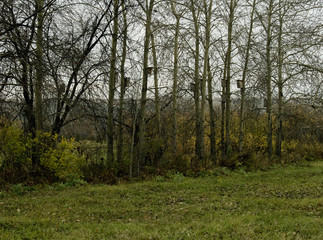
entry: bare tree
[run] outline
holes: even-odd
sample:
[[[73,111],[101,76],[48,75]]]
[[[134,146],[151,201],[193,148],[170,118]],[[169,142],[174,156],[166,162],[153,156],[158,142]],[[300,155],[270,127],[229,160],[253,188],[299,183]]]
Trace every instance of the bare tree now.
[[[122,0],[123,22],[123,30],[122,47],[121,70],[121,76],[120,95],[119,114],[118,123],[119,121],[118,132],[117,157],[118,161],[121,162],[123,158],[123,125],[122,123],[124,119],[124,113],[123,115],[124,107],[124,99],[126,88],[130,81],[130,78],[125,76],[125,65],[127,54],[127,42],[128,30],[127,13],[125,4],[125,0]]]
[[[282,42],[283,26],[283,22],[284,14],[282,10],[282,2],[283,1],[279,0],[278,19],[279,30],[278,31],[278,48],[277,46],[278,52],[278,80],[277,84],[278,88],[278,115],[277,119],[278,125],[276,137],[276,156],[281,157],[282,134],[283,128],[283,121],[282,117],[283,109],[283,77],[282,73],[283,63],[283,55]]]
[[[193,18],[194,32],[195,47],[194,52],[194,90],[195,112],[195,124],[196,130],[195,153],[197,157],[198,161],[202,161],[204,157],[204,146],[203,131],[201,123],[202,119],[201,118],[201,109],[200,96],[201,82],[199,70],[200,66],[199,60],[200,56],[200,26],[199,21],[200,9],[197,7],[195,2],[192,0],[190,2],[190,10]]]
[[[154,4],[154,0],[150,0],[146,2],[146,6],[144,6],[138,1],[142,9],[146,15],[146,22],[144,47],[143,66],[143,73],[142,77],[143,79],[142,86],[140,103],[139,120],[138,119],[139,125],[139,140],[137,148],[138,149],[137,170],[136,174],[139,175],[140,171],[140,165],[144,162],[145,152],[144,154],[145,132],[145,120],[146,108],[147,94],[148,76],[150,73],[150,69],[148,65],[148,60],[149,48],[151,36],[151,21]]]
[[[251,12],[250,23],[248,34],[248,37],[246,49],[244,66],[242,75],[242,79],[241,94],[240,114],[239,119],[240,117],[239,124],[239,152],[241,153],[243,149],[244,131],[245,110],[245,100],[246,88],[245,90],[246,84],[246,77],[248,70],[249,54],[250,56],[251,40],[252,35],[254,20],[254,16],[256,5],[257,0],[253,0],[252,8]]]
[[[157,132],[159,138],[161,134],[161,115],[160,106],[159,91],[158,72],[157,52],[156,50],[155,37],[153,33],[151,35],[151,46],[153,58],[153,70],[154,80],[155,106],[156,115],[157,125]]]
[[[94,73],[99,64],[92,64],[91,66],[87,66],[86,70],[82,68],[89,59],[91,59],[91,53],[102,39],[108,35],[108,29],[114,18],[110,13],[112,5],[112,0],[104,5],[104,10],[93,17],[92,16],[85,20],[86,23],[82,32],[78,36],[73,36],[72,41],[65,44],[67,48],[58,54],[64,55],[62,56],[57,55],[58,59],[54,60],[51,52],[47,52],[47,61],[50,62],[51,76],[53,77],[57,91],[57,106],[52,127],[52,133],[59,133],[62,127],[74,119],[66,120],[70,112],[78,103],[85,92],[94,85],[101,76],[101,74],[97,74],[96,77],[90,77],[92,72]],[[52,48],[54,49],[63,46],[56,46],[60,43],[55,42]],[[67,75],[67,81],[63,80],[61,74]],[[58,73],[64,68],[65,72],[63,73]],[[62,42],[69,40],[63,38]],[[66,52],[72,55],[68,56],[67,57]]]
[[[211,124],[210,129],[211,130],[210,135],[210,141],[211,145],[210,149],[211,157],[215,163],[215,124],[213,104],[212,97],[213,99],[212,92],[212,74],[210,73],[209,54],[211,35],[211,22],[212,16],[213,0],[210,0],[209,3],[205,0],[203,3],[205,18],[205,33],[204,56],[204,60],[202,88],[201,87],[202,92],[201,107],[201,123],[202,137],[204,140],[205,128],[205,114],[206,92],[206,83],[208,83],[208,97],[210,113]]]
[[[266,39],[266,52],[264,56],[266,64],[266,74],[265,78],[266,88],[266,98],[264,101],[266,109],[267,115],[267,151],[269,158],[272,154],[273,150],[273,145],[272,140],[273,136],[272,115],[272,56],[271,52],[273,43],[272,30],[274,10],[274,4],[273,0],[269,0],[269,1],[264,3],[267,4],[266,11],[267,22],[265,22],[261,14],[257,13],[263,27],[265,31]]]
[[[115,82],[117,77],[116,66],[117,49],[118,29],[118,20],[119,2],[118,0],[114,0],[113,3],[114,14],[113,19],[113,30],[112,39],[110,68],[109,79],[109,88],[108,111],[108,115],[107,138],[108,145],[107,154],[107,161],[109,162],[113,162],[114,160],[114,123],[113,116],[114,102]]]
[[[225,97],[225,149],[226,157],[229,157],[232,151],[231,146],[230,132],[231,128],[230,124],[231,114],[231,62],[232,46],[232,42],[233,22],[235,17],[234,15],[238,0],[230,0],[229,12],[228,27],[228,35],[227,39],[228,43],[226,60],[226,64],[225,66],[226,70]]]
[[[42,108],[43,110],[42,101],[42,87],[44,79],[43,56],[43,35],[44,13],[44,0],[36,0],[37,21],[36,44],[36,67],[35,92],[36,122],[36,127],[37,131],[39,131],[43,130],[43,119]]]
[[[181,14],[176,11],[175,1],[173,0],[171,2],[171,6],[172,12],[176,20],[175,25],[174,47],[174,69],[173,76],[172,107],[172,146],[173,154],[176,154],[177,150],[177,107],[178,87],[178,70],[179,44],[179,38],[180,24]]]

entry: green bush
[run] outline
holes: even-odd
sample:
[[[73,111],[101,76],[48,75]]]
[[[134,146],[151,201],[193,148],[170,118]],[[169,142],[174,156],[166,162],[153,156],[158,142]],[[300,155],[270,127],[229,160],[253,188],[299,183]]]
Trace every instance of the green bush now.
[[[22,130],[12,125],[4,125],[0,130],[0,184],[3,185],[7,183],[18,183],[24,181],[28,178],[29,172],[31,168],[31,153],[30,149],[32,144],[29,137],[24,135]]]
[[[75,148],[74,139],[67,139],[63,137],[57,142],[57,135],[51,135],[44,133],[45,136],[35,139],[36,144],[41,144],[40,153],[40,163],[42,167],[48,170],[61,180],[65,181],[69,179],[73,178],[77,179],[81,177],[81,166],[84,164],[85,160],[83,156],[78,154]],[[53,146],[48,146],[48,144],[39,143],[39,139],[48,139],[47,143],[58,142]]]
[[[29,166],[31,163],[30,151],[29,150],[31,147],[31,142],[29,137],[24,135],[22,130],[12,125],[7,125],[0,129],[0,167],[11,166],[24,165]]]
[[[82,177],[81,171],[81,167],[84,163],[84,157],[77,152],[74,143],[74,139],[67,139],[63,137],[60,140],[57,135],[52,135],[49,133],[38,132],[36,138],[31,138],[30,135],[25,135],[21,129],[13,125],[6,125],[0,129],[0,182],[5,183],[14,183],[16,184],[20,182],[31,181],[31,182],[48,180],[46,182],[54,180],[58,180],[65,181],[73,179],[78,179]],[[40,163],[37,170],[32,165],[32,155],[39,158]]]

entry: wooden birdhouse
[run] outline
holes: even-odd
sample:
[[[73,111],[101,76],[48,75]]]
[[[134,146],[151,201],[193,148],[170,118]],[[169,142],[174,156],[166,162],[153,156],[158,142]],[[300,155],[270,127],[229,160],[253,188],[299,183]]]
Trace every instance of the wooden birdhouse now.
[[[130,82],[130,78],[128,77],[124,77],[124,85],[125,87],[129,87]]]
[[[61,83],[59,86],[58,90],[59,94],[63,94],[65,92],[66,86],[64,83]]]
[[[195,91],[195,87],[197,85],[193,82],[191,82],[190,85],[190,91],[194,92]]]
[[[237,88],[241,88],[239,89],[243,88],[243,81],[241,80],[237,80]]]
[[[118,78],[119,74],[118,71],[115,71],[115,82],[118,82]]]
[[[221,95],[221,102],[224,103],[226,102],[226,95],[224,94],[225,95]]]
[[[225,79],[222,79],[221,82],[221,87],[226,87],[226,83]]]
[[[148,74],[152,74],[153,68],[154,67],[148,67],[145,69],[145,73]]]

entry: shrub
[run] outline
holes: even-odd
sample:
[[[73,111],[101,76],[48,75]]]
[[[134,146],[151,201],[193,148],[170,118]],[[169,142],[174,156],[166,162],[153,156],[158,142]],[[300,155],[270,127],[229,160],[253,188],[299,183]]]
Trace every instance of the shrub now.
[[[296,153],[300,155],[303,159],[308,161],[319,160],[323,160],[323,143],[321,143],[317,141],[313,142],[311,142],[300,144],[298,145]]]
[[[12,165],[23,164],[27,165],[31,164],[31,159],[29,155],[29,149],[31,145],[31,142],[29,138],[23,135],[23,131],[20,129],[12,125],[8,125],[0,129],[0,166],[7,166]]]
[[[43,133],[45,134],[36,139],[37,143],[41,145],[40,151],[40,163],[42,167],[48,170],[61,180],[65,181],[73,178],[77,179],[81,177],[81,167],[84,163],[84,157],[77,152],[74,143],[74,139],[67,139],[63,137],[61,139],[58,143],[57,140],[57,135],[50,135],[47,133]],[[39,142],[40,139],[47,139],[47,143],[45,140],[45,144]],[[50,146],[53,142],[57,142],[54,146]]]
[[[0,129],[0,175],[2,184],[7,183],[16,183],[32,181],[41,181],[41,182],[55,179],[64,181],[72,179],[78,179],[82,177],[80,169],[82,164],[84,163],[84,157],[77,153],[74,144],[74,140],[64,138],[58,139],[57,135],[52,135],[49,133],[38,132],[36,138],[32,139],[29,135],[25,135],[21,129],[13,125],[6,125]],[[31,157],[35,150],[40,161],[40,165],[39,165],[36,173],[31,174],[36,169],[33,169]]]
[[[0,181],[2,185],[5,183],[18,183],[24,181],[28,178],[29,171],[31,167],[31,150],[31,142],[29,137],[24,135],[22,130],[12,125],[4,125],[0,130],[0,173],[1,179]]]

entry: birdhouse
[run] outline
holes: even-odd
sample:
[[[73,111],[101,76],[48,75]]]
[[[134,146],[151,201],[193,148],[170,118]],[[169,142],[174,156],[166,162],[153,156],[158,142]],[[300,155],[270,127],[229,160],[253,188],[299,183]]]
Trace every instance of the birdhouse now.
[[[237,80],[237,88],[241,88],[239,89],[243,88],[243,80]]]
[[[60,93],[58,94],[63,94],[65,91],[66,87],[64,83],[61,83],[59,86],[58,92]]]
[[[226,87],[226,83],[225,79],[222,79],[221,82],[221,87]]]
[[[194,82],[191,82],[190,85],[190,89],[193,93],[195,90],[195,86],[196,86]]]
[[[128,87],[130,83],[130,78],[128,77],[124,77],[124,83],[125,87]]]
[[[145,69],[145,73],[148,74],[152,74],[153,67],[148,67]]]
[[[226,102],[226,95],[224,94],[222,95],[221,96],[221,102],[224,103]]]
[[[118,71],[115,71],[115,82],[118,82],[118,78],[119,74],[118,76]]]
[[[268,101],[266,97],[264,100],[264,108],[267,108],[268,106]]]

